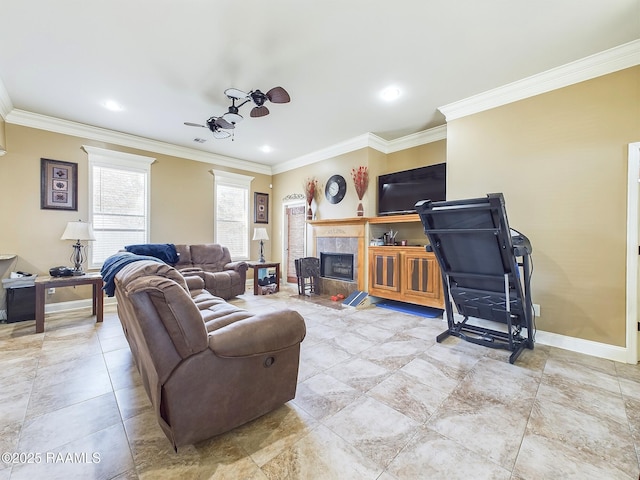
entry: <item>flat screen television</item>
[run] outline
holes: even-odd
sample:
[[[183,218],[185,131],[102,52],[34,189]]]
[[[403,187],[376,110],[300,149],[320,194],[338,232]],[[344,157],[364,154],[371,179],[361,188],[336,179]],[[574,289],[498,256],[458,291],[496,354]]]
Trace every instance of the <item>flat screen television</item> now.
[[[446,201],[446,164],[442,163],[378,176],[378,215],[384,215],[416,213],[415,205],[419,200]]]

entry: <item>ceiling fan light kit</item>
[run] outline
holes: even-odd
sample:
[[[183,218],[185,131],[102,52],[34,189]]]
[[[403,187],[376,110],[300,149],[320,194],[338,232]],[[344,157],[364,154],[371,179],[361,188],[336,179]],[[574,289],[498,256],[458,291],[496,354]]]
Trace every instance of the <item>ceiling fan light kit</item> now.
[[[207,128],[212,131],[214,138],[221,139],[231,137],[231,133],[226,131],[234,129],[236,124],[244,118],[239,113],[239,108],[249,102],[253,102],[255,105],[250,112],[250,117],[255,118],[264,117],[270,113],[269,109],[264,105],[268,101],[275,103],[286,103],[290,102],[290,97],[287,91],[281,87],[274,87],[265,94],[258,89],[247,93],[235,88],[229,88],[224,91],[225,95],[232,101],[232,105],[228,107],[228,111],[220,117],[213,116],[208,119],[206,126],[196,123],[188,122],[184,122],[184,125]],[[241,101],[240,105],[236,105],[236,101]]]

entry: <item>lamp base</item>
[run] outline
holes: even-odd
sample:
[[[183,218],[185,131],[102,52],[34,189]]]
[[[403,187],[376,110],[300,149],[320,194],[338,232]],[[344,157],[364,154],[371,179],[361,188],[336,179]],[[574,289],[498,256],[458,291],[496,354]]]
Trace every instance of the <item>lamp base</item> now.
[[[74,267],[72,275],[75,276],[79,276],[86,275],[82,268],[82,264],[85,259],[84,251],[84,247],[79,240],[73,245],[73,252],[70,260],[74,263]]]

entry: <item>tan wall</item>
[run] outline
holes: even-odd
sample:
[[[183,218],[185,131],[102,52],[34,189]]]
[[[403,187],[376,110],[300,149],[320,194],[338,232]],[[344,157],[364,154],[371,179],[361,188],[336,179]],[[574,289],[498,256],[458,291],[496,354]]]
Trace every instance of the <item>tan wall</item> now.
[[[270,193],[270,223],[266,225],[271,240],[265,244],[267,257],[281,261],[282,200],[287,194],[302,193],[302,180],[313,175],[319,180],[322,195],[316,209],[319,218],[345,218],[355,216],[357,201],[350,175],[351,168],[366,164],[370,170],[370,184],[364,202],[366,216],[375,216],[375,187],[378,174],[442,162],[447,154],[449,199],[482,196],[489,192],[504,192],[511,225],[530,237],[534,250],[533,301],[542,307],[536,326],[542,330],[623,347],[625,342],[626,171],[628,142],[640,141],[640,88],[638,82],[640,66],[450,122],[446,140],[386,155],[372,149],[364,149],[271,177],[247,172],[237,171],[254,177],[252,191]],[[20,257],[11,269],[45,273],[51,265],[68,264],[71,246],[59,239],[67,221],[87,218],[87,157],[80,147],[85,144],[157,157],[152,169],[151,242],[197,243],[213,240],[213,183],[211,165],[8,124],[6,128],[7,154],[0,158],[0,184],[3,188],[0,203],[0,253],[17,253]],[[79,166],[79,212],[40,210],[40,157],[76,162]],[[332,174],[343,174],[349,186],[344,200],[338,205],[330,205],[323,196],[325,182]],[[257,258],[258,242],[251,242],[251,258]],[[53,302],[69,299],[56,293]]]
[[[24,270],[42,275],[47,274],[50,267],[57,265],[70,265],[71,243],[59,240],[67,222],[88,219],[88,178],[87,155],[81,148],[83,144],[157,158],[151,169],[151,220],[150,241],[161,243],[205,243],[213,241],[213,177],[209,170],[216,168],[255,177],[250,198],[253,206],[253,191],[269,192],[270,176],[216,166],[210,164],[137,150],[11,124],[6,124],[6,131],[11,147],[7,154],[0,158],[0,184],[3,188],[0,203],[0,253],[16,253],[20,258],[11,266],[13,270]],[[78,163],[78,211],[40,210],[40,157]],[[78,289],[65,288],[48,298],[48,302],[65,301],[89,296]],[[256,242],[250,242],[252,258],[257,258],[259,248]]]
[[[411,169],[423,166],[431,165],[446,162],[446,156],[447,140],[440,140],[387,155],[385,169],[378,174],[383,174]]]
[[[303,193],[303,185],[306,178],[315,177],[318,181],[319,191],[318,200],[313,202],[313,210],[317,219],[344,218],[355,217],[358,204],[358,200],[351,175],[351,169],[360,166],[367,166],[369,171],[369,186],[363,198],[364,215],[368,217],[376,216],[377,208],[377,177],[381,174],[410,169],[446,161],[446,141],[442,140],[386,155],[371,148],[362,149],[273,176],[274,207],[276,212],[273,228],[276,237],[272,243],[272,255],[277,261],[282,261],[282,199],[288,195],[296,193]],[[327,180],[334,174],[341,174],[347,180],[347,191],[344,200],[337,204],[329,204],[324,195],[324,190]]]
[[[448,199],[480,197],[490,192],[503,192],[511,226],[529,236],[533,246],[533,301],[541,306],[541,316],[536,323],[541,330],[619,346],[625,346],[625,284],[627,144],[640,140],[640,67],[636,67],[450,122],[448,126],[447,158],[448,166]]]

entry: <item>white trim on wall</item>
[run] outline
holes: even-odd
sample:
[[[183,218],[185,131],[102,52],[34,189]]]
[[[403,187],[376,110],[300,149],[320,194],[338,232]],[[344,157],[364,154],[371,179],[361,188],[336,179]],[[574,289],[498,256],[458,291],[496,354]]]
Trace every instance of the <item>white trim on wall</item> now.
[[[446,126],[440,126],[390,141],[385,140],[372,133],[367,133],[341,143],[271,166],[261,164],[157,141],[25,111],[13,108],[10,98],[0,79],[0,113],[8,123],[55,132],[187,159],[269,175],[281,173],[366,147],[372,148],[384,153],[390,153],[446,138]],[[448,121],[573,84],[640,64],[640,40],[636,40],[547,71],[480,94],[445,105],[439,108]]]
[[[0,115],[4,120],[13,109],[13,105],[5,86],[0,77]]]
[[[623,363],[627,362],[628,349],[624,347],[616,346],[568,336],[538,330],[536,333],[536,343],[563,349],[596,357],[603,358]]]
[[[79,137],[142,150],[211,164],[246,170],[271,175],[271,168],[265,165],[185,147],[109,130],[16,109],[12,109],[5,119],[8,123]]]
[[[440,111],[445,115],[447,122],[456,119],[497,107],[581,82],[640,64],[640,40],[636,40],[567,64],[526,78],[455,102],[439,107]]]
[[[534,331],[534,351],[536,347],[536,344],[549,346],[575,352],[619,362],[627,362],[627,358],[628,348],[563,335],[539,330]],[[499,331],[506,332],[506,324],[489,320],[479,319],[471,317],[469,320],[470,323]],[[463,321],[464,317],[456,312],[454,312],[454,317],[457,322]],[[522,334],[526,336],[526,328]],[[447,320],[442,320],[445,324]]]
[[[638,217],[640,213],[638,209],[640,182],[640,142],[628,144],[628,173],[627,196],[627,229],[626,276],[626,336],[627,354],[626,359],[627,363],[634,364],[638,363],[638,331],[637,327],[638,317],[638,249],[639,241],[638,234],[639,222]]]

